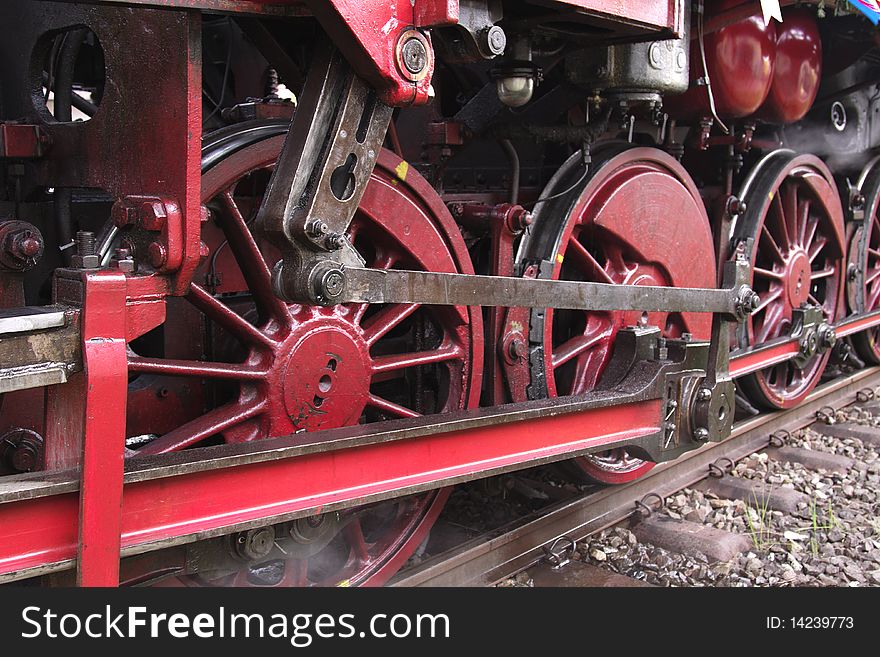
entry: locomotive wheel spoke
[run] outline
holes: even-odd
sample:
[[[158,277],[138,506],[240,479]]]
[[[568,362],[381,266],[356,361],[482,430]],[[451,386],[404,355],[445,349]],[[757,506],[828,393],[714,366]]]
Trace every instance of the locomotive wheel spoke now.
[[[368,547],[359,518],[355,517],[351,521],[347,523],[342,531],[350,547],[354,557],[361,563],[365,562],[369,560],[369,551]]]
[[[780,194],[782,196],[783,216],[787,231],[788,243],[795,246],[798,242],[797,208],[798,204],[797,188],[794,184],[788,183],[782,186]]]
[[[421,414],[385,399],[374,394],[370,394],[366,405],[398,417],[405,418],[410,418],[421,417]]]
[[[573,337],[564,343],[554,348],[552,359],[552,365],[554,369],[560,367],[564,364],[603,343],[610,342],[612,332],[610,326],[607,330],[589,335],[582,335]]]
[[[197,308],[203,312],[207,317],[216,322],[245,344],[272,348],[276,343],[245,319],[236,313],[209,293],[203,288],[195,284],[191,284],[190,291],[186,298]]]
[[[364,338],[368,346],[372,346],[389,332],[420,308],[420,304],[396,304],[384,307],[378,312],[367,319],[362,325],[364,332]]]
[[[577,267],[583,271],[589,278],[588,280],[604,283],[614,284],[615,282],[581,242],[573,236],[569,242],[569,248],[565,255],[571,256]]]
[[[779,299],[783,291],[781,287],[778,287],[760,295],[760,302],[756,309],[753,311],[753,315],[756,315],[767,308],[772,303]]]
[[[833,276],[836,272],[836,267],[827,267],[821,270],[812,271],[811,276],[811,280],[816,280]]]
[[[762,225],[761,238],[766,240],[773,252],[778,262],[784,262],[785,258],[779,246],[767,227],[766,224]]]
[[[263,381],[269,372],[243,364],[232,364],[202,361],[195,361],[148,358],[137,356],[129,356],[129,370],[133,372],[159,374],[173,376],[221,379],[240,381]]]
[[[240,269],[258,306],[266,317],[272,317],[285,324],[291,320],[288,305],[274,294],[269,268],[232,194],[228,188],[220,197],[223,210],[222,228],[227,238],[230,248],[234,253]]]
[[[138,450],[138,454],[154,455],[175,452],[195,445],[202,441],[261,414],[264,410],[264,405],[260,403],[252,405],[235,402],[218,407],[164,435]]]
[[[785,214],[781,195],[777,193],[774,197],[771,203],[770,214],[774,220],[773,226],[776,230],[775,235],[780,238],[779,243],[787,251],[791,250],[792,244],[785,219]]]
[[[801,246],[805,246],[809,243],[807,240],[808,226],[810,222],[810,202],[807,198],[800,202],[798,212],[799,239],[798,242]]]
[[[811,246],[811,248],[809,251],[809,260],[812,264],[828,243],[828,239],[824,236],[820,235],[814,242]]]
[[[436,350],[409,353],[378,357],[373,359],[372,370],[375,375],[422,365],[426,365],[463,358],[463,353],[460,347],[456,345],[450,345]]]
[[[778,272],[756,267],[754,269],[755,276],[756,275],[766,278],[780,281],[784,280],[784,274]]]

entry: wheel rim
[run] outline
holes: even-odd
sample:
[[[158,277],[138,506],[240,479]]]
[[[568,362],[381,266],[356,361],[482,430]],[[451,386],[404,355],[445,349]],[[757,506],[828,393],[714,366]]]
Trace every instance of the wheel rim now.
[[[759,306],[739,331],[739,347],[758,345],[791,332],[794,310],[805,304],[820,306],[826,319],[834,322],[842,308],[844,241],[843,214],[837,190],[825,165],[815,157],[783,154],[768,161],[752,180],[747,192],[742,195],[749,209],[735,228],[734,243],[753,245],[748,253],[752,268],[751,285],[761,298]],[[817,384],[830,356],[827,352],[814,357],[800,367],[789,361],[742,378],[740,384],[752,403],[767,408],[789,408],[801,402]]]
[[[206,153],[213,166],[203,175],[203,200],[213,212],[201,235],[213,254],[198,269],[187,302],[169,306],[167,327],[205,325],[204,340],[192,340],[160,355],[134,355],[129,359],[133,380],[129,435],[162,434],[138,451],[145,454],[167,453],[212,440],[230,443],[470,407],[478,403],[483,335],[479,309],[462,307],[372,306],[361,304],[322,308],[283,303],[272,294],[269,271],[277,256],[272,247],[253,237],[248,229],[285,136],[262,136],[217,160]],[[394,573],[426,537],[450,491],[439,490],[289,523],[271,558],[229,571],[180,578],[183,583],[264,586],[381,584]],[[466,248],[452,220],[430,186],[415,171],[398,177],[400,159],[383,151],[348,235],[370,266],[473,273]],[[149,401],[158,398],[174,409],[180,426],[167,430],[170,421]],[[192,407],[195,397],[207,411]],[[317,553],[314,534],[322,536]],[[335,532],[328,542],[327,525]]]
[[[704,287],[714,287],[715,265],[709,224],[698,193],[685,171],[674,159],[655,149],[608,146],[594,150],[591,174],[571,195],[539,205],[532,232],[520,247],[520,265],[542,261],[541,277],[617,284]],[[658,313],[554,311],[550,309],[532,313],[532,326],[540,329],[540,372],[533,371],[532,389],[536,396],[579,395],[594,389],[611,357],[615,337],[619,328],[639,324],[660,326],[667,337],[677,337],[687,332],[699,338],[709,337],[710,321],[705,316]],[[635,457],[622,447],[573,460],[574,471],[602,483],[625,483],[645,474],[654,464]],[[544,193],[545,198],[568,188],[582,175],[577,154],[565,164]]]
[[[855,274],[848,282],[851,310],[861,313],[871,312],[880,308],[880,166],[876,159],[866,167],[860,182],[860,191],[865,199],[865,218],[862,227],[857,230],[851,241],[850,256],[854,260]],[[873,364],[880,364],[880,328],[875,327],[859,333],[853,336],[852,343],[860,357]]]

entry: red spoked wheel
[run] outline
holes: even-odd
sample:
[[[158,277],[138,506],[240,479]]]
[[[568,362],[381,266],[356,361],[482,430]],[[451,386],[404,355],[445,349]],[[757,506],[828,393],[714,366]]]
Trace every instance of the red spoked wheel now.
[[[540,277],[628,285],[715,287],[715,260],[708,218],[695,185],[678,161],[657,149],[610,145],[595,147],[589,174],[585,178],[580,153],[568,160],[550,182],[542,197],[551,199],[537,204],[532,232],[523,239],[518,256],[521,271],[531,265],[537,267]],[[533,353],[530,393],[534,398],[581,394],[595,388],[611,358],[617,330],[626,326],[651,325],[660,327],[666,337],[678,337],[687,332],[698,338],[708,338],[711,330],[710,315],[625,312],[589,312],[546,309],[532,311],[530,334],[543,337],[530,347]],[[637,458],[622,447],[570,461],[565,469],[593,481],[609,484],[627,483],[645,474],[655,464]]]
[[[747,204],[747,211],[737,219],[733,234],[734,244],[743,245],[752,265],[751,285],[761,298],[758,308],[740,328],[738,342],[740,347],[755,346],[792,332],[794,310],[809,305],[820,307],[827,321],[835,321],[842,311],[845,247],[843,212],[837,189],[826,166],[815,156],[779,151],[762,160],[745,184],[740,196]],[[790,408],[800,403],[819,382],[831,352],[815,356],[801,366],[789,361],[741,378],[738,383],[754,405],[766,408]]]
[[[132,344],[129,433],[145,441],[138,454],[167,453],[197,445],[238,442],[465,408],[478,404],[482,363],[482,323],[479,308],[356,304],[327,308],[285,303],[273,295],[269,267],[279,258],[275,249],[252,234],[251,226],[287,129],[276,124],[257,124],[220,132],[204,147],[202,195],[212,214],[201,235],[211,252],[198,271],[186,301],[171,300],[164,328]],[[186,584],[299,586],[382,584],[405,562],[426,536],[450,491],[440,490],[276,525],[268,554],[180,579]],[[390,152],[383,152],[347,235],[371,267],[473,273],[467,250],[454,222],[429,184]],[[243,540],[267,541],[265,537],[239,537]]]
[[[851,274],[847,286],[850,308],[853,312],[864,313],[874,311],[880,308],[880,158],[874,160],[866,166],[860,178],[859,185],[860,192],[865,199],[865,216],[863,225],[856,231],[851,240],[849,253]],[[880,364],[880,328],[872,328],[852,336],[852,343],[859,356],[867,362],[873,364]]]

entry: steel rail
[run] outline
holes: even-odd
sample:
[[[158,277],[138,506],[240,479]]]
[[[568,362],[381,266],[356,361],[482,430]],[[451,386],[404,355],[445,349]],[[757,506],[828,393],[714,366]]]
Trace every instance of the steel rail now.
[[[784,430],[792,431],[810,424],[820,408],[853,402],[859,390],[880,385],[880,367],[874,367],[828,383],[814,390],[802,404],[792,409],[761,415],[737,423],[728,439],[688,453],[674,461],[660,465],[643,478],[629,484],[606,488],[578,499],[561,502],[515,526],[497,530],[430,559],[418,566],[401,573],[390,582],[389,586],[482,586],[494,584],[537,563],[544,555],[542,547],[562,537],[580,540],[629,518],[643,498],[652,493],[665,497],[706,478],[710,464],[725,457],[735,461],[768,446],[770,434]]]

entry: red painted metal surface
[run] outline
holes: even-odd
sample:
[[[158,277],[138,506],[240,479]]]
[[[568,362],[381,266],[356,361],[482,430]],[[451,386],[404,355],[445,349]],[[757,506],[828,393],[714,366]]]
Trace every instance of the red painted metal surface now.
[[[102,271],[83,275],[85,305],[82,317],[83,361],[88,383],[84,400],[85,426],[81,471],[78,548],[78,583],[82,586],[116,586],[119,581],[119,572],[125,433],[125,411],[128,380],[124,369],[127,361],[125,331],[125,276],[117,272]]]
[[[545,217],[539,209],[533,236],[557,250],[538,256],[553,262],[552,278],[566,280],[587,280],[602,283],[682,287],[715,287],[715,266],[709,222],[698,191],[684,169],[670,156],[656,149],[636,148],[608,157],[599,152],[595,155],[602,163],[581,187],[578,200],[563,214]],[[546,396],[583,394],[595,388],[612,356],[615,338],[620,328],[642,324],[662,327],[665,337],[678,337],[688,332],[698,339],[709,339],[711,316],[698,314],[674,315],[663,313],[613,312],[589,313],[548,309],[543,317],[543,368],[546,373]],[[624,483],[644,474],[653,464],[631,457],[622,449],[578,460],[576,465],[593,479],[605,483]],[[550,226],[555,226],[553,235],[541,235]],[[527,261],[539,254],[529,252],[523,255]]]
[[[186,300],[169,300],[165,328],[166,339],[160,354],[131,355],[128,369],[133,376],[128,414],[128,435],[158,434],[160,438],[140,450],[142,454],[174,451],[219,434],[228,444],[351,425],[364,421],[473,407],[478,403],[482,356],[480,309],[345,306],[326,308],[284,304],[272,293],[268,268],[279,257],[274,246],[252,234],[247,218],[254,214],[285,137],[279,135],[244,146],[213,165],[202,179],[202,198],[212,211],[201,232],[209,255],[198,269]],[[433,491],[345,512],[343,541],[333,541],[319,552],[300,559],[292,557],[271,568],[242,568],[233,575],[183,577],[185,585],[318,585],[383,583],[419,545],[442,507],[449,491]],[[383,153],[348,235],[372,265],[426,268],[431,270],[473,272],[467,251],[449,216],[427,183],[396,156]],[[407,347],[406,335],[422,327],[442,336],[441,342]],[[212,350],[207,358],[202,338],[207,331]],[[308,566],[314,561],[323,566],[316,570]]]
[[[742,117],[751,115],[763,104],[769,94],[773,76],[776,47],[776,24],[772,20],[769,26],[764,23],[757,3],[750,3],[754,12],[744,19],[705,35],[704,40],[708,70],[717,112],[722,117]],[[699,115],[710,116],[710,110],[706,86],[696,82],[707,73],[703,70],[699,42],[696,38],[692,41],[690,57],[691,87],[684,95],[668,98],[665,104],[673,116],[692,118]],[[706,21],[710,23],[715,12],[722,13],[741,4],[741,0],[723,0],[707,8]]]
[[[772,121],[783,123],[795,122],[803,118],[812,106],[819,89],[822,69],[822,45],[814,9],[790,9],[785,12],[783,24],[776,26],[777,34],[773,79],[767,99],[757,113],[759,117]]]
[[[761,178],[744,199],[759,213],[759,221],[750,229],[755,245],[751,255],[753,274],[751,285],[761,298],[760,305],[745,323],[749,345],[759,345],[792,332],[794,310],[807,303],[821,308],[827,320],[833,322],[843,314],[843,275],[845,252],[843,213],[837,189],[829,171],[819,159],[811,155],[791,159]],[[817,384],[830,356],[826,354],[814,357],[802,368],[786,361],[742,380],[756,404],[777,408],[790,408],[801,402]]]
[[[631,440],[659,432],[660,402],[653,400],[565,415],[548,416],[520,425],[501,424],[461,430],[451,428],[438,434],[300,456],[137,482],[134,473],[127,475],[122,516],[122,550],[134,552],[161,541],[220,530],[242,523],[262,522],[269,517],[304,512],[319,513],[328,506],[351,500],[368,501],[384,494],[430,485],[451,477],[467,477],[540,459],[558,457],[616,440]],[[5,529],[0,536],[0,575],[71,560],[77,552],[77,493],[70,491],[44,497],[0,504],[0,523]]]
[[[383,102],[391,106],[403,106],[426,103],[430,97],[429,91],[434,68],[434,57],[429,38],[420,37],[426,45],[427,65],[415,80],[402,65],[399,53],[403,43],[408,40],[414,27],[426,28],[457,23],[458,17],[458,3],[447,0],[427,0],[415,4],[407,0],[385,0],[375,3],[365,3],[354,0],[304,0],[357,72],[376,87]],[[417,11],[414,5],[420,5]]]

